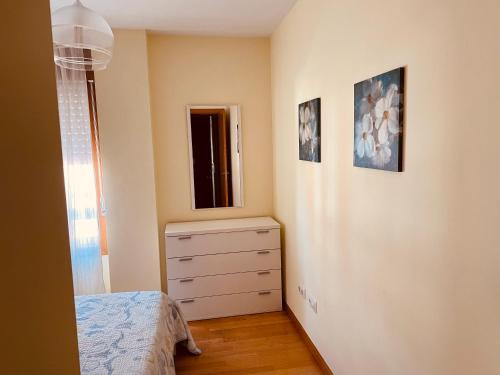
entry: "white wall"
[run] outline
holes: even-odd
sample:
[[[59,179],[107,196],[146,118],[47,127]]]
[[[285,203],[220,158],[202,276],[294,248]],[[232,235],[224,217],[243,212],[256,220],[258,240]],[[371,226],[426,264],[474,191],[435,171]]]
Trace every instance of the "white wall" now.
[[[168,221],[195,220],[270,215],[272,211],[272,161],[270,75],[270,42],[268,38],[232,38],[171,36],[156,34],[147,36],[144,30],[115,30],[115,43],[113,59],[109,68],[96,74],[96,84],[103,164],[104,191],[108,209],[107,218],[111,290],[115,291],[160,288],[160,263],[165,278],[163,228]],[[244,192],[244,208],[238,208],[192,211],[191,203],[188,144],[185,108],[186,104],[240,104],[242,121]],[[149,86],[151,86],[151,112],[149,106]],[[153,136],[151,132],[151,114],[153,118]],[[155,157],[153,162],[152,141],[154,145]]]
[[[336,375],[422,375],[499,374],[500,324],[500,242],[498,231],[500,220],[499,128],[496,111],[500,98],[500,24],[497,19],[500,9],[499,1],[406,0],[402,1],[300,0],[273,35],[271,48],[274,158],[274,210],[285,231],[286,293],[287,301]],[[353,167],[353,83],[401,66],[406,66],[405,172],[399,174]],[[298,161],[297,104],[316,97],[322,98],[322,164]],[[318,316],[312,312],[296,291],[300,282],[319,300]]]
[[[2,213],[2,222],[0,226],[0,248],[1,258],[0,281],[2,298],[0,312],[0,362],[1,374],[80,375],[71,265],[64,185],[63,168],[51,33],[49,1],[19,1],[1,3],[2,19],[0,37],[2,53],[0,69],[3,73],[0,94],[1,131],[0,144],[0,190]]]
[[[101,150],[103,163],[103,181],[107,210],[107,225],[109,252],[110,284],[113,292],[136,290],[160,290],[160,275],[153,151],[151,129],[146,31],[114,30],[115,44],[112,62],[106,70],[96,73],[96,93],[98,105]]]
[[[158,226],[160,233],[160,245],[163,259],[163,234],[165,223],[175,221],[203,220],[268,215],[272,214],[272,164],[270,66],[270,42],[268,38],[241,38],[174,36],[151,33],[148,37],[149,63],[155,159],[158,208]],[[192,210],[190,185],[188,139],[186,109],[187,104],[202,105],[240,104],[241,108],[243,155],[244,207],[202,210]],[[165,259],[161,262],[163,269],[163,280],[166,281]]]

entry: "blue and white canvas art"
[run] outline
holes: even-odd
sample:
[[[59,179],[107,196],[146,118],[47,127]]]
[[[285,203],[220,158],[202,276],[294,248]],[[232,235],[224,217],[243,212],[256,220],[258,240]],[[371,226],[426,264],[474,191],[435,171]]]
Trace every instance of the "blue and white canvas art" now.
[[[404,68],[399,68],[355,84],[354,91],[354,166],[391,171],[402,172],[403,122],[404,72]]]
[[[321,162],[321,102],[320,97],[312,100],[299,104],[299,159],[301,160],[315,162]]]

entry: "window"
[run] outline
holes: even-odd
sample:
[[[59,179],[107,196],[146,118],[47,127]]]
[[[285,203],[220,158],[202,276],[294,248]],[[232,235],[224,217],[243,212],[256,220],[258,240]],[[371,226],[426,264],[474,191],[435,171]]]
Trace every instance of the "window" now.
[[[91,131],[92,151],[94,168],[96,191],[96,195],[98,211],[98,216],[100,236],[100,247],[102,255],[108,255],[107,233],[106,228],[105,203],[102,186],[102,161],[100,155],[99,132],[96,96],[94,71],[86,71],[87,85],[87,89],[89,108],[90,125]]]

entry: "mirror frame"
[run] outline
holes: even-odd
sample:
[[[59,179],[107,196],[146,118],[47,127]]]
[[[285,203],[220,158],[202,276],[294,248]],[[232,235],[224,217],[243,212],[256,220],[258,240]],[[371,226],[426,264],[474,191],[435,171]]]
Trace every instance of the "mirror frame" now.
[[[241,116],[241,108],[239,104],[230,104],[226,105],[186,105],[187,126],[188,134],[189,160],[190,181],[191,193],[191,209],[197,211],[220,209],[238,209],[244,207],[244,190],[243,155],[242,157],[243,151]],[[200,208],[196,208],[194,179],[193,160],[192,138],[191,127],[191,109],[222,109],[229,110],[233,106],[237,106],[237,130],[238,158],[240,169],[240,206],[220,207]]]

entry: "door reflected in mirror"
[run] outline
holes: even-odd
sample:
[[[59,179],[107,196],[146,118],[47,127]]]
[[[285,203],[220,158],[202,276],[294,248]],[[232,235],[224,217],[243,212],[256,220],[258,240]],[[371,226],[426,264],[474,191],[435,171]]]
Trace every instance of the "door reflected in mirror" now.
[[[200,209],[230,207],[243,207],[242,186],[242,166],[240,113],[238,105],[228,105],[226,106],[187,106],[188,131],[189,137],[192,199],[192,209]]]

